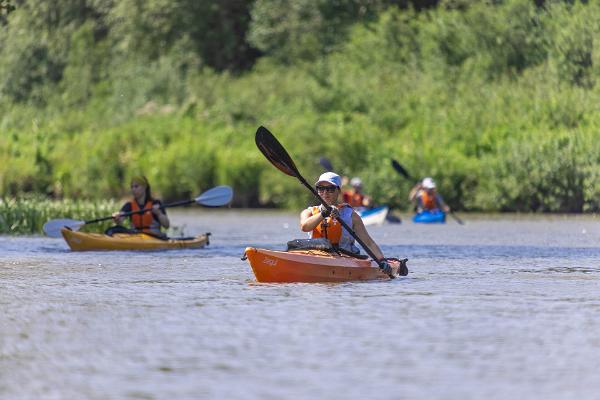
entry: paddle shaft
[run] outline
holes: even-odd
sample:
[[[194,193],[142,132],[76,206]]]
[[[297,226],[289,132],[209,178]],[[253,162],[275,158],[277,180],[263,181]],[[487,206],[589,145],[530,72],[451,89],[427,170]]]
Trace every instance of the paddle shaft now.
[[[194,203],[197,201],[194,199],[190,200],[185,200],[167,204],[161,206],[161,208],[167,208],[185,205]],[[147,208],[139,210],[128,212],[119,215],[122,217],[130,216],[136,214],[141,214],[152,210],[152,208]],[[87,221],[84,221],[84,224],[90,224],[104,221],[109,220],[114,218],[111,216],[109,217],[105,217]]]

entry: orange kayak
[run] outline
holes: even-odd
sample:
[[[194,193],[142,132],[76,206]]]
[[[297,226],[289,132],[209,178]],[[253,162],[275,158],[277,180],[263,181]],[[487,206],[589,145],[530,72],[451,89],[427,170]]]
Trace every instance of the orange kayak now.
[[[164,240],[142,233],[131,234],[121,233],[117,233],[112,236],[95,233],[86,233],[62,228],[61,232],[66,242],[73,251],[123,250],[162,250],[192,248],[204,248],[209,242],[208,235],[200,235],[194,238],[186,239],[172,239]]]
[[[278,251],[246,247],[243,259],[247,258],[250,264],[258,282],[273,282],[281,283],[304,282],[310,283],[319,282],[339,282],[381,280],[390,280],[389,276],[382,272],[375,262],[367,259],[360,259],[350,256],[334,254],[320,250],[302,250]],[[394,260],[389,261],[395,276],[405,260]]]

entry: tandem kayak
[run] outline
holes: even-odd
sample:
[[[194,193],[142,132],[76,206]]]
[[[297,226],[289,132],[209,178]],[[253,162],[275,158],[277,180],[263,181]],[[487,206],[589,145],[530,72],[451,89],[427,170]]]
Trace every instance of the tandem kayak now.
[[[361,259],[349,256],[335,254],[321,250],[302,250],[280,251],[261,249],[247,246],[244,253],[243,260],[247,258],[258,282],[279,283],[289,283],[302,282],[306,283],[364,281],[375,280],[389,280],[389,276],[382,272],[375,262],[368,259]],[[393,271],[396,276],[401,268],[406,269],[406,260],[388,259]]]
[[[172,239],[163,240],[144,233],[127,234],[129,233],[116,233],[112,236],[95,233],[86,233],[63,228],[61,232],[66,242],[73,251],[123,250],[158,250],[181,249],[193,249],[202,248],[209,244],[209,233],[192,238]]]
[[[357,209],[357,213],[361,218],[365,226],[370,225],[380,225],[384,223],[389,211],[389,207],[385,206],[380,206],[382,207]]]
[[[426,210],[416,214],[413,218],[413,222],[418,223],[445,223],[446,213],[440,210],[431,211]]]

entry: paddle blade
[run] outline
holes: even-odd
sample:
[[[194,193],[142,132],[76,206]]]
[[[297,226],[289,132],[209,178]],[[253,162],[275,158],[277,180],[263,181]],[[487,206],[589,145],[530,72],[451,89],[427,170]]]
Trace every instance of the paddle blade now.
[[[408,179],[412,179],[410,175],[406,170],[400,163],[393,159],[391,161],[392,165],[395,170],[406,178]]]
[[[296,177],[300,175],[293,161],[287,152],[274,136],[265,127],[260,126],[256,132],[255,139],[256,145],[266,158],[277,168],[284,173],[291,176]]]
[[[320,165],[327,171],[332,171],[334,170],[332,164],[328,158],[324,157],[320,157],[319,162]]]
[[[195,199],[198,204],[209,207],[216,207],[225,205],[231,202],[233,195],[233,191],[231,187],[227,186],[218,186],[209,190],[208,190]]]
[[[81,226],[85,225],[85,221],[81,221],[69,219],[56,219],[46,222],[43,226],[43,230],[46,235],[50,237],[57,238],[62,237],[60,230],[64,227],[70,228],[70,229],[75,231],[80,230]]]
[[[458,224],[463,225],[464,225],[464,221],[459,218],[455,213],[451,211],[450,214]]]

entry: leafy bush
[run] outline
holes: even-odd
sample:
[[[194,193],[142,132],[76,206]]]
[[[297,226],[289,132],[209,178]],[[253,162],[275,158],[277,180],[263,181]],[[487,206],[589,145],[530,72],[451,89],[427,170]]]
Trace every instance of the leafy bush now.
[[[259,125],[267,126],[278,137],[310,183],[322,172],[317,159],[326,155],[341,175],[360,176],[376,202],[410,210],[406,194],[418,179],[433,175],[448,203],[457,210],[598,212],[600,163],[597,140],[599,95],[596,86],[600,63],[593,45],[600,29],[600,6],[594,2],[549,2],[538,8],[531,0],[485,1],[443,1],[439,7],[423,8],[424,2],[413,1],[414,9],[398,7],[393,1],[259,0],[242,4],[231,0],[210,8],[211,2],[153,0],[147,3],[100,1],[81,9],[80,2],[61,0],[55,4],[26,1],[0,23],[0,183],[4,197],[38,193],[59,198],[117,198],[127,195],[130,176],[146,173],[156,194],[167,200],[186,199],[217,184],[233,185],[236,205],[300,208],[314,201],[298,182],[274,169],[255,148],[254,133]],[[394,157],[412,173],[414,181],[403,179],[389,165]],[[232,24],[212,28],[211,19]],[[203,37],[221,37],[216,46]],[[258,60],[253,45],[264,53]]]

